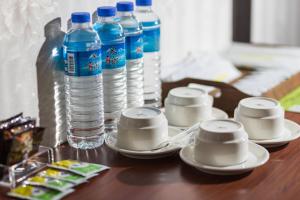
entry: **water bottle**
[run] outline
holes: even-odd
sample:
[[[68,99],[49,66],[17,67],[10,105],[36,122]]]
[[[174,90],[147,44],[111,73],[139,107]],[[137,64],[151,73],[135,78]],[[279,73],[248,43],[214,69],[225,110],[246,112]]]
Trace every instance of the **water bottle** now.
[[[136,107],[143,106],[144,102],[143,94],[144,96],[143,84],[144,80],[143,79],[144,76],[143,71],[143,41],[142,28],[136,18],[133,14],[134,6],[132,2],[124,1],[117,3],[117,11],[118,11],[117,15],[124,30],[125,38],[126,59],[127,81],[127,106],[128,108],[132,107]]]
[[[39,112],[40,126],[46,127],[43,138],[42,145],[46,146],[55,147],[60,144],[65,142],[67,140],[66,127],[65,93],[64,74],[64,63],[62,46],[65,34],[61,29],[61,18],[55,18],[46,24],[44,29],[46,38],[39,52],[36,64],[37,68],[37,80],[39,103]]]
[[[115,132],[117,128],[117,122],[120,116],[122,111],[126,108],[127,104],[126,70],[125,49],[125,38],[122,26],[118,23],[115,16],[116,14],[116,8],[109,6],[105,6],[97,8],[98,19],[94,25],[94,28],[97,32],[100,37],[102,44],[102,57],[103,79],[104,106],[105,128],[106,133]]]
[[[138,19],[142,25],[143,31],[143,39],[144,47],[143,45],[144,57],[144,101],[146,106],[159,107],[161,106],[161,91],[160,68],[161,63],[160,50],[160,20],[158,16],[153,12],[151,8],[152,4],[152,0],[136,0],[136,5],[137,7],[136,11],[136,15]]]
[[[103,102],[101,56],[101,43],[98,34],[93,29],[90,24],[90,14],[86,12],[73,12],[71,18],[72,24],[71,28],[66,35],[64,39],[65,76],[66,94],[67,123],[68,131],[67,139],[70,145],[76,148],[85,149],[90,149],[95,148],[103,144],[104,138],[104,123]]]

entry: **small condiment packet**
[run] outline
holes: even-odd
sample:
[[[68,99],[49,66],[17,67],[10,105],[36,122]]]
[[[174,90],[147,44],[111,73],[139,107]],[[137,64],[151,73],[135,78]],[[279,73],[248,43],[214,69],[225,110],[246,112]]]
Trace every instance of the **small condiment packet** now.
[[[52,178],[39,176],[29,177],[25,182],[25,184],[37,186],[39,186],[48,187],[46,188],[62,191],[64,191],[73,187],[74,185],[74,184],[67,181],[60,180]]]
[[[56,162],[55,162],[48,166],[50,167],[63,170],[66,170],[86,177],[90,177],[95,174],[108,169],[110,168],[107,166],[102,165],[98,164],[83,162],[71,160],[64,160]]]
[[[0,121],[0,131],[4,129],[6,129],[10,127],[12,125],[16,123],[17,123],[21,122],[24,118],[23,117],[23,113],[20,113],[10,118],[3,120]]]
[[[17,163],[21,161],[25,158],[38,151],[39,144],[41,143],[44,129],[36,126],[36,120],[30,117],[23,117],[22,113],[14,116],[6,120],[0,121],[0,163],[6,165],[12,165]]]
[[[7,195],[12,197],[17,198],[32,200],[58,200],[73,192],[74,191],[73,189],[69,189],[62,192],[63,191],[54,190],[46,188],[33,186],[27,185],[22,185],[18,187],[11,190]]]
[[[40,176],[46,177],[53,178],[60,180],[67,181],[73,183],[77,185],[87,181],[87,177],[82,176],[68,171],[55,169],[49,168],[43,171],[38,174]]]

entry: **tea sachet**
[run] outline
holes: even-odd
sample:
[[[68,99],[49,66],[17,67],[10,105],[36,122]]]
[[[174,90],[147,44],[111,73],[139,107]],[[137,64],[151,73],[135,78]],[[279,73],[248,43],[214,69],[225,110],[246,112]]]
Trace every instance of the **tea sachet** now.
[[[37,175],[29,178],[25,181],[25,185],[26,184],[37,186],[41,186],[46,187],[50,189],[54,189],[56,190],[63,191],[71,188],[75,185],[72,183],[67,181],[55,179],[55,178],[46,177],[40,176]]]
[[[57,200],[61,199],[74,191],[73,189],[69,189],[62,192],[63,191],[54,190],[42,187],[39,187],[27,185],[22,185],[12,190],[7,194],[7,195],[12,197],[24,199],[33,200]]]
[[[50,165],[50,167],[58,169],[66,170],[77,174],[80,175],[87,177],[105,170],[109,169],[109,167],[103,165],[91,163],[77,161],[71,160],[64,160],[56,162],[55,162]]]
[[[59,180],[68,181],[77,185],[87,181],[87,178],[83,176],[76,174],[65,170],[61,170],[49,168],[39,173],[39,176],[50,177],[50,178],[54,178]]]

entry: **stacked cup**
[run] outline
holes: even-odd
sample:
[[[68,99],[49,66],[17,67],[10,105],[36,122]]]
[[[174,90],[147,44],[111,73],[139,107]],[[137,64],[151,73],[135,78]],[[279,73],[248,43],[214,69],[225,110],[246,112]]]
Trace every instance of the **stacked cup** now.
[[[158,108],[144,107],[137,107],[133,108],[129,108],[122,112],[118,126],[117,146],[120,148],[129,150],[138,151],[142,151],[151,150],[155,148],[160,144],[168,140],[168,123],[166,118],[162,112]]]
[[[248,158],[248,138],[247,134],[244,129],[242,124],[233,120],[207,120],[209,121],[202,122],[200,126],[199,133],[196,135],[195,140],[194,157],[196,161],[206,165],[215,166],[227,166],[239,164],[245,162]]]
[[[239,121],[244,125],[245,129],[249,136],[249,139],[256,140],[262,140],[275,139],[280,137],[285,133],[284,124],[284,111],[279,102],[273,99],[264,97],[250,97],[240,101],[238,106],[235,110],[234,115],[235,120]]]
[[[201,121],[209,119],[212,117],[212,113],[213,97],[211,96],[205,91],[201,89],[198,89],[186,87],[179,87],[174,89],[170,90],[166,99],[165,100],[165,113],[169,123],[171,125],[184,127],[191,126]]]

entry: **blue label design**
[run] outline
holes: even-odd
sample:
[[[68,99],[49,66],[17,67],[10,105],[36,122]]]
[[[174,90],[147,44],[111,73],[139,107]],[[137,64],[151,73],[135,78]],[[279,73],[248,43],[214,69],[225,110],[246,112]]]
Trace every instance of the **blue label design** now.
[[[78,52],[67,51],[64,56],[65,58],[65,74],[71,76],[91,76],[96,75],[101,73],[101,49],[97,49],[97,50]]]
[[[128,36],[126,38],[126,58],[127,60],[132,59],[138,59],[143,57],[143,36],[142,34],[138,34],[140,35]]]
[[[144,29],[143,31],[143,35],[144,49],[143,47],[144,52],[155,52],[160,50],[160,28],[157,28],[153,29],[149,29],[151,30]]]
[[[124,67],[125,65],[126,58],[125,57],[125,43],[118,43],[120,44],[107,45],[103,45],[102,48],[102,68],[105,69],[112,69]]]

